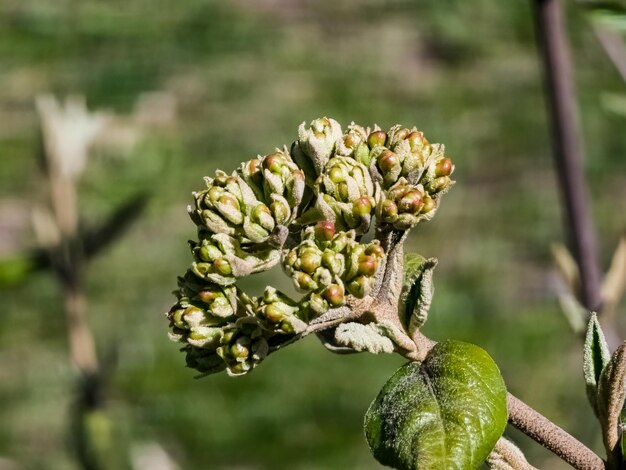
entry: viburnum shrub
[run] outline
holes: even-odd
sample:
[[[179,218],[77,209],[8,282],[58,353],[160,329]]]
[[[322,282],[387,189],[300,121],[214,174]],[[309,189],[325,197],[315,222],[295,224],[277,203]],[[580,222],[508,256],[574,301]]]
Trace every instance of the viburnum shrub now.
[[[403,253],[403,245],[412,227],[434,217],[445,193],[452,187],[454,166],[441,144],[431,144],[419,130],[396,125],[387,130],[366,128],[353,123],[344,132],[334,119],[324,118],[299,126],[297,139],[290,147],[278,148],[273,153],[244,162],[231,174],[219,170],[206,180],[206,188],[194,193],[189,213],[198,230],[197,240],[189,242],[193,260],[187,272],[178,279],[177,301],[168,313],[171,340],[182,343],[187,365],[204,375],[224,371],[232,377],[248,373],[273,353],[312,333],[332,352],[398,353],[410,361],[392,376],[366,411],[364,427],[370,450],[381,463],[400,469],[471,469],[486,463],[496,469],[533,469],[514,445],[501,437],[508,421],[578,469],[623,468],[621,412],[624,403],[626,371],[623,347],[610,359],[598,322],[592,316],[585,348],[585,375],[590,401],[604,428],[609,461],[605,462],[578,441],[508,393],[495,361],[480,347],[451,339],[437,343],[421,334],[433,296],[432,274],[438,260]],[[270,269],[279,263],[303,297],[296,300],[268,285],[260,298],[248,295],[237,286],[237,279]],[[365,235],[373,229],[371,242]]]

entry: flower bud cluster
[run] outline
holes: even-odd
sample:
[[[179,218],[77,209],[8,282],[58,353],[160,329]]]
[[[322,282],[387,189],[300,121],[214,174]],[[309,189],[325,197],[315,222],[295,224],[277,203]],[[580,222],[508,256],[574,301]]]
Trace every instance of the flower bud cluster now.
[[[178,300],[168,313],[172,339],[184,344],[188,365],[204,374],[226,369],[230,375],[248,373],[267,356],[305,331],[309,322],[330,309],[347,305],[370,294],[384,265],[385,253],[378,240],[367,243],[360,242],[376,216],[379,229],[408,230],[422,220],[429,220],[435,213],[441,197],[453,183],[450,178],[455,166],[444,154],[443,145],[429,143],[420,131],[394,126],[387,133],[376,126],[373,130],[352,123],[344,133],[336,120],[324,117],[299,127],[297,140],[290,147],[244,162],[231,175],[218,170],[213,178],[206,178],[206,188],[193,194],[194,202],[189,208],[190,216],[198,228],[198,239],[189,243],[194,260],[185,275],[179,279]],[[304,296],[298,303],[270,286],[259,298],[247,296],[235,286],[237,279],[269,269],[281,261],[284,269]]]
[[[201,229],[207,229],[211,232],[225,234],[237,238],[241,245],[267,243],[279,244],[270,237],[280,232],[280,227],[286,229],[296,215],[304,190],[304,174],[291,159],[285,150],[277,150],[275,153],[246,162],[235,172],[230,175],[218,170],[214,178],[206,178],[207,189],[194,194],[195,206],[188,209],[193,220]]]
[[[445,156],[443,145],[429,143],[421,132],[414,128],[409,129],[394,125],[388,132],[376,129],[368,135],[367,141],[370,152],[370,168],[378,174],[383,190],[376,207],[376,215],[381,225],[387,224],[398,230],[408,230],[422,220],[430,220],[434,215],[438,207],[440,198],[454,184],[450,177],[455,168],[451,160]]]
[[[209,373],[226,369],[230,375],[239,375],[250,371],[266,357],[272,345],[277,345],[303,330],[306,324],[298,317],[300,310],[297,304],[286,296],[269,286],[261,298],[251,298],[240,292],[233,286],[222,286],[200,280],[189,270],[184,277],[179,278],[178,301],[167,314],[171,328],[170,339],[186,344],[183,349],[187,354],[187,364],[202,373]]]
[[[328,220],[333,221],[338,230],[355,230],[359,235],[367,232],[370,226],[375,208],[374,187],[369,170],[366,166],[350,157],[335,156],[328,161],[323,172],[316,180],[313,188],[317,196],[314,206],[305,212],[299,220],[300,224],[305,225],[315,221]]]
[[[339,307],[346,304],[348,294],[358,298],[363,298],[371,291],[384,251],[377,240],[369,243],[358,243],[354,230],[335,233],[334,223],[324,220],[313,227],[308,227],[300,244],[286,253],[283,258],[283,267],[291,277],[297,289],[307,295],[308,307],[314,317],[332,308]]]

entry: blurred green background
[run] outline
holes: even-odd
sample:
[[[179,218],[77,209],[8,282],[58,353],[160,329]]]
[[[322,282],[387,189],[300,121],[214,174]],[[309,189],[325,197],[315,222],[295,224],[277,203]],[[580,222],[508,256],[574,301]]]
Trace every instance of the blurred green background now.
[[[38,122],[33,99],[39,93],[84,94],[90,109],[108,109],[118,116],[118,129],[94,156],[80,184],[80,211],[87,224],[104,220],[113,208],[141,189],[151,191],[147,210],[124,237],[91,264],[86,277],[89,319],[101,354],[118,349],[118,366],[108,392],[106,412],[113,418],[121,452],[131,452],[135,468],[173,468],[144,463],[173,461],[181,469],[380,469],[369,453],[361,428],[364,412],[384,382],[403,361],[399,357],[331,355],[312,337],[271,358],[247,377],[232,379],[223,374],[196,381],[168,336],[165,313],[174,299],[171,293],[190,260],[186,240],[195,234],[186,212],[190,192],[203,186],[202,177],[294,141],[298,123],[326,115],[345,123],[417,125],[431,141],[444,143],[456,164],[456,184],[433,222],[421,225],[410,238],[410,249],[439,258],[435,300],[425,332],[434,339],[455,338],[475,342],[487,349],[501,367],[510,390],[600,452],[599,428],[586,402],[581,370],[581,345],[558,308],[556,292],[559,280],[550,257],[550,244],[564,240],[529,1],[300,0],[214,1],[188,0],[3,0],[0,4],[0,258],[14,257],[36,244],[31,224],[33,207],[46,202],[45,183],[38,164]],[[0,287],[0,469],[77,469],[71,449],[69,416],[76,373],[69,363],[65,322],[58,285],[50,273],[40,272],[19,283]],[[601,49],[583,12],[568,2],[567,14],[587,153],[586,166],[605,268],[626,220],[626,119],[603,106],[612,93],[624,93],[624,85]],[[562,463],[518,433],[510,434],[539,468],[567,468]],[[283,288],[290,282],[276,270],[243,282],[252,293],[260,293],[268,282]],[[163,106],[145,111],[146,96],[157,96]]]

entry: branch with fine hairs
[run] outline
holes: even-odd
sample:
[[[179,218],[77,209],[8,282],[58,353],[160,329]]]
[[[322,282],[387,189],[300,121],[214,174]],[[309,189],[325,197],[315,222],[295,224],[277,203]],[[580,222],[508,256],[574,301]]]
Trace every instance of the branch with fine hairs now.
[[[605,462],[590,449],[561,428],[513,395],[508,392],[507,399],[507,406],[509,414],[509,423],[528,436],[555,454],[574,468],[580,470],[605,470]]]

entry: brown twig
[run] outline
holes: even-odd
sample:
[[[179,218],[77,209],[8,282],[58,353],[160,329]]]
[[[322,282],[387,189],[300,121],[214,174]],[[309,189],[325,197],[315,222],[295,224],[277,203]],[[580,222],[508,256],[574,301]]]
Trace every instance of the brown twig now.
[[[582,168],[582,151],[581,134],[578,124],[569,51],[564,28],[561,8],[559,0],[533,0],[537,35],[544,66],[546,92],[548,96],[552,125],[552,138],[556,170],[564,206],[569,236],[573,252],[580,269],[581,291],[581,301],[588,310],[599,311],[601,307],[601,273],[597,256],[596,239],[593,222],[588,206],[588,191]]]

